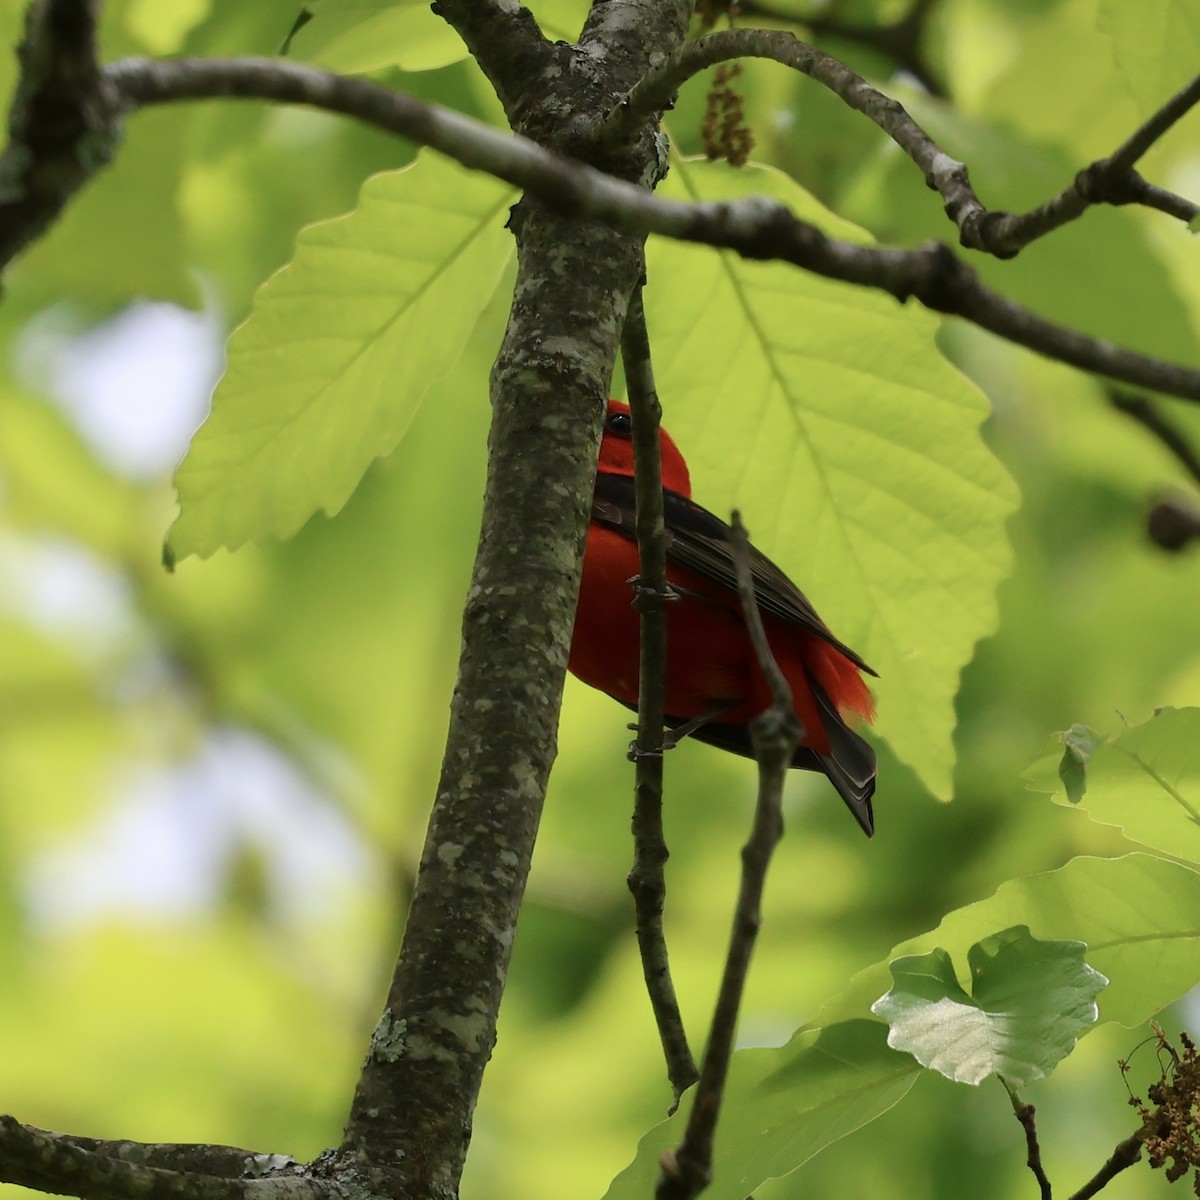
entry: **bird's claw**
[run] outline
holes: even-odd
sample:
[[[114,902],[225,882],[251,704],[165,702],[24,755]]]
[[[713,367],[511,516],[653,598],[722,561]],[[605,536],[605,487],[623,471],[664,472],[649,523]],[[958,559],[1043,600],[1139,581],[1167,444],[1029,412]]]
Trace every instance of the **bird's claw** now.
[[[665,731],[662,747],[655,749],[644,749],[639,746],[636,740],[630,743],[627,752],[627,759],[632,762],[645,758],[662,758],[665,750],[674,748],[676,742],[670,739],[670,734]],[[639,729],[637,723],[628,723],[627,729],[635,732]]]
[[[669,584],[664,591],[642,584],[640,575],[633,575],[626,580],[627,585],[631,587],[634,595],[631,605],[636,611],[644,611],[652,601],[659,601],[667,603],[676,601],[680,599],[680,593]]]
[[[636,762],[644,759],[663,758],[663,749],[649,750],[645,750],[638,746],[637,742],[633,741],[629,745],[626,756],[629,761]]]

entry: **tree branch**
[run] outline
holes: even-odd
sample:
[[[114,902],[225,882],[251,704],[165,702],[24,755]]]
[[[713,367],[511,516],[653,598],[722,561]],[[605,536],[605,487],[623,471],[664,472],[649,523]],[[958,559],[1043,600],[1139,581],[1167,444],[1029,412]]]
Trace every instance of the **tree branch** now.
[[[537,237],[537,246],[572,247],[554,262],[562,277],[530,266],[528,223],[522,222],[518,295],[500,363],[493,373],[493,419],[480,543],[464,614],[462,650],[440,779],[397,965],[354,1096],[342,1152],[374,1181],[374,1192],[405,1197],[456,1196],[482,1075],[494,1049],[497,1017],[556,741],[556,732],[607,379],[637,268],[629,241],[603,228],[570,238],[562,221]],[[560,352],[540,354],[539,339],[526,333],[527,303],[538,308],[540,333]],[[611,295],[598,289],[597,263],[619,277]],[[582,309],[592,329],[581,329]]]
[[[1113,408],[1139,423],[1163,444],[1182,466],[1193,481],[1200,485],[1200,458],[1184,431],[1167,417],[1149,398],[1133,395],[1111,387],[1108,391],[1109,401]]]
[[[656,198],[637,186],[440,107],[428,105],[362,80],[341,77],[302,65],[250,58],[230,60],[120,61],[105,71],[130,106],[214,97],[249,97],[307,104],[352,116],[439,150],[468,167],[484,171],[532,192],[563,216],[602,223],[637,237],[649,233],[731,249],[747,258],[785,261],[830,278],[887,291],[902,300],[912,297],[935,311],[956,315],[1042,355],[1115,380],[1200,401],[1200,371],[1155,359],[1055,324],[990,291],[943,243],[907,250],[862,246],[833,240],[774,201],[753,197],[726,203],[683,203]]]
[[[1114,170],[1130,170],[1158,140],[1179,120],[1200,102],[1200,75],[1197,76],[1168,101],[1141,126],[1107,161]]]
[[[660,406],[654,381],[640,284],[633,295],[622,336],[621,348],[632,415],[635,464],[636,518],[639,564],[634,603],[640,614],[640,649],[637,739],[630,753],[636,765],[634,810],[632,824],[636,858],[627,881],[635,903],[638,945],[646,984],[676,1102],[697,1079],[698,1071],[689,1046],[672,978],[662,920],[666,894],[664,868],[669,856],[662,826],[665,683],[667,659],[667,604],[675,598],[666,578],[666,536],[659,445]]]
[[[222,1146],[150,1145],[124,1141],[107,1142],[55,1133],[23,1124],[10,1116],[0,1116],[0,1180],[47,1193],[78,1196],[88,1200],[314,1200],[325,1195],[324,1187],[297,1173],[302,1169],[284,1156],[261,1155]],[[242,1177],[252,1171],[280,1171],[298,1172],[254,1178]]]
[[[480,539],[464,614],[462,647],[442,770],[399,958],[353,1101],[340,1158],[361,1165],[377,1192],[395,1196],[455,1196],[467,1148],[476,1098],[495,1043],[497,1018],[551,764],[571,638],[605,402],[630,298],[643,270],[641,236],[577,220],[527,195],[511,212],[519,266],[507,331],[491,375],[492,420]],[[574,90],[553,93],[557,137],[633,83],[656,48],[676,46],[687,24],[681,6],[656,0],[612,35]],[[497,150],[522,162],[531,154],[571,174],[580,170],[524,139],[509,139],[473,122],[352,81],[326,78],[318,85],[348,104],[363,97],[400,127],[414,121],[427,140],[471,151],[474,166],[487,166]],[[648,139],[612,160],[613,170],[631,178],[643,178],[653,166]],[[290,84],[303,93],[312,76],[301,73]]]
[[[6,263],[51,224],[77,189],[112,157],[117,133],[117,93],[98,67],[95,38],[98,0],[35,0],[28,10],[24,40],[18,50],[21,72],[9,120],[9,142],[0,160],[0,264]]]
[[[1025,1134],[1027,1153],[1027,1164],[1039,1186],[1040,1200],[1052,1200],[1052,1192],[1051,1185],[1043,1166],[1035,1119],[1036,1110],[1033,1105],[1024,1103],[1015,1092],[1005,1085],[1016,1117]]]
[[[1080,171],[1071,187],[1024,215],[988,210],[973,192],[966,165],[946,155],[899,103],[878,90],[840,61],[780,30],[740,29],[709,34],[686,44],[651,70],[622,98],[600,125],[597,136],[610,143],[622,141],[673,103],[675,93],[687,79],[717,63],[747,57],[771,59],[815,79],[881,128],[923,172],[927,185],[941,195],[948,218],[958,227],[961,245],[1002,258],[1014,257],[1025,245],[1075,219],[1095,203],[1147,205],[1186,221],[1200,212],[1200,206],[1146,183],[1132,165],[1151,143],[1200,100],[1200,77],[1173,98],[1113,155]]]
[[[1139,204],[1157,209],[1187,223],[1200,212],[1200,206],[1148,183],[1134,168],[1135,164],[1157,140],[1200,101],[1200,78],[1200,75],[1167,102],[1108,158],[1098,160],[1080,172],[1071,186],[1042,205],[1024,214],[988,213],[980,208],[980,215],[973,217],[988,245],[982,247],[1002,257],[1012,256],[1027,244],[1077,218],[1093,204],[1106,203],[1114,205]]]
[[[397,966],[356,1088],[342,1148],[329,1162],[355,1194],[401,1197],[456,1195],[482,1075],[494,1046],[497,1015],[555,743],[603,406],[628,302],[641,271],[641,236],[562,216],[530,196],[515,207],[510,222],[518,246],[518,282],[505,343],[492,374],[493,421],[480,543],[464,615],[463,646],[442,773]],[[159,99],[241,94],[306,103],[361,117],[424,142],[482,156],[474,165],[488,168],[497,149],[520,160],[532,152],[569,173],[577,169],[547,151],[359,81],[268,59],[229,63],[122,63],[102,73],[126,111]],[[572,100],[589,122],[645,69],[648,56],[658,47],[673,48],[685,31],[683,9],[655,1],[637,22],[613,33],[610,60],[597,59],[573,97],[559,94],[556,115],[568,127]],[[640,179],[653,171],[646,145],[608,158],[623,175]],[[144,1178],[169,1190],[174,1180],[128,1175],[130,1164],[121,1164],[133,1200]]]
[[[185,1143],[144,1143],[135,1141],[99,1139],[39,1130],[47,1136],[87,1151],[135,1164],[233,1179],[262,1177],[268,1173],[302,1165],[288,1155],[264,1154],[242,1148],[211,1144]]]
[[[453,27],[491,83],[513,128],[521,129],[527,117],[528,106],[543,92],[534,84],[548,71],[555,68],[560,56],[543,35],[533,14],[521,4],[507,5],[498,0],[435,0],[430,9]]]
[[[1117,1145],[1112,1154],[1101,1169],[1082,1187],[1070,1196],[1069,1200],[1090,1200],[1120,1173],[1136,1163],[1140,1159],[1144,1132],[1140,1130]]]
[[[781,30],[737,29],[707,34],[683,44],[674,54],[661,60],[618,102],[597,128],[597,136],[606,143],[620,143],[634,134],[641,125],[672,106],[679,87],[695,75],[719,63],[746,57],[770,59],[813,78],[880,127],[930,176],[945,157],[898,102],[885,95],[836,58]]]
[[[683,1140],[674,1154],[665,1158],[656,1189],[656,1200],[691,1200],[706,1187],[711,1177],[713,1146],[750,961],[761,922],[761,905],[767,872],[774,849],[783,834],[782,797],[787,774],[796,746],[804,732],[795,714],[790,688],[774,659],[762,624],[749,563],[748,537],[736,510],[732,518],[732,545],[742,612],[758,662],[771,689],[773,705],[751,721],[750,732],[759,769],[759,787],[752,832],[742,851],[742,874],[727,956],[703,1062]]]

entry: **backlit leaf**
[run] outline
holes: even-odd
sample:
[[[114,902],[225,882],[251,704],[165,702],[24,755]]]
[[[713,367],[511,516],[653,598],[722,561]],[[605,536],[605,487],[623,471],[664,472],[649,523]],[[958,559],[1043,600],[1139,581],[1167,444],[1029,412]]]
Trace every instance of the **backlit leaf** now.
[[[391,452],[405,431],[428,387],[454,366],[512,251],[503,216],[514,195],[508,187],[432,155],[422,155],[410,168],[373,177],[364,186],[359,207],[346,217],[312,226],[300,234],[295,260],[260,289],[250,318],[230,339],[227,371],[214,396],[212,414],[199,431],[175,478],[182,511],[169,536],[168,556],[207,555],[220,546],[235,548],[250,539],[291,536],[318,508],[337,513],[373,459]]]
[[[949,913],[935,929],[898,944],[887,958],[858,973],[844,992],[823,1006],[815,1022],[824,1025],[863,1014],[888,985],[888,964],[897,957],[925,953],[939,946],[954,959],[965,957],[970,947],[999,928],[1027,925],[1035,937],[1047,940],[1071,940],[1087,943],[1089,963],[1111,981],[1100,1000],[1100,1019],[1133,1026],[1144,1022],[1200,980],[1200,871],[1147,854],[1131,854],[1116,859],[1076,857],[1060,869],[1005,882],[991,897]]]
[[[359,73],[394,66],[410,71],[428,70],[454,63],[468,56],[466,45],[452,27],[421,0],[311,0],[306,8],[311,18],[298,26],[288,43],[288,53],[342,73]]]
[[[976,1084],[995,1074],[1011,1088],[1019,1088],[1050,1073],[1097,1017],[1095,997],[1108,981],[1084,962],[1085,945],[1074,941],[1041,941],[1030,936],[1028,927],[1015,926],[976,943],[968,951],[971,981],[970,995],[960,986],[949,955],[939,947],[926,954],[899,958],[890,963],[894,986],[872,1006],[872,1012],[889,1022],[888,1045],[911,1053],[920,1063],[957,1082]]]
[[[714,1176],[704,1195],[710,1200],[742,1200],[766,1180],[788,1174],[827,1146],[882,1115],[905,1095],[918,1075],[910,1058],[887,1048],[883,1027],[861,1019],[806,1032],[781,1049],[740,1051],[733,1058],[714,1150]],[[686,1096],[677,1115],[651,1130],[640,1142],[634,1162],[613,1180],[604,1200],[633,1200],[653,1194],[663,1154],[679,1146],[690,1102]]]
[[[1046,768],[1046,759],[1038,760],[1025,775],[1033,789],[1052,792],[1059,799],[1079,803],[1098,821],[1120,827],[1129,839],[1200,864],[1200,708],[1164,708],[1149,720],[1106,740],[1099,740],[1087,763],[1087,795],[1080,798],[1059,790]]]
[[[936,795],[948,799],[952,766],[953,701],[960,671],[996,621],[995,588],[1011,567],[1004,522],[1017,502],[1013,483],[979,436],[989,408],[981,394],[942,357],[935,344],[938,318],[886,296],[822,279],[785,264],[748,262],[731,254],[655,240],[648,255],[647,313],[666,422],[690,460],[696,497],[719,515],[739,506],[756,543],[796,580],[834,630],[878,671],[879,731]],[[677,163],[661,191],[676,199],[720,200],[765,193],[836,236],[863,241],[865,234],[830,214],[785,175],[763,168],[729,169],[699,162]]]
[[[1117,65],[1134,97],[1143,118],[1150,116],[1195,76],[1200,65],[1200,8],[1191,0],[1140,0],[1136,5],[1124,0],[1100,0],[1099,23],[1101,30],[1110,36]]]

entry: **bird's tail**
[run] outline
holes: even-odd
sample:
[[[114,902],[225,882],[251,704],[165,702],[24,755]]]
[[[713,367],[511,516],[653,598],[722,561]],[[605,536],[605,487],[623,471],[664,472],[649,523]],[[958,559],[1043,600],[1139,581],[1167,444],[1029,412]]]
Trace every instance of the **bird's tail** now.
[[[808,680],[817,703],[819,715],[829,743],[829,754],[807,751],[814,757],[868,837],[872,836],[874,829],[872,799],[875,789],[877,766],[875,751],[864,739],[848,726],[823,689],[810,674]]]

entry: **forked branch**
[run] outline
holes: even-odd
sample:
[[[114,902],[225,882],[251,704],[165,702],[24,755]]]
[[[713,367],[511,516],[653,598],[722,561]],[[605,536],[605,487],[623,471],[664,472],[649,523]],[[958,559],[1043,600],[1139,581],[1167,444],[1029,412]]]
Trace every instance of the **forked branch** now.
[[[102,71],[100,90],[115,88],[126,111],[157,103],[224,97],[255,98],[308,105],[351,116],[436,149],[468,167],[484,171],[534,194],[563,216],[602,223],[629,235],[653,234],[730,249],[747,258],[784,261],[830,278],[887,291],[902,300],[912,297],[935,311],[960,316],[1010,341],[1057,360],[1126,383],[1200,401],[1200,370],[1159,360],[1080,333],[1040,317],[985,287],[975,273],[940,242],[909,250],[856,245],[829,237],[776,202],[754,196],[727,203],[683,203],[657,198],[644,189],[438,106],[426,104],[369,82],[277,60],[248,58],[230,60],[120,61]],[[39,232],[86,177],[80,176],[67,191],[55,196],[53,212],[44,211],[28,197],[31,213],[19,204],[0,211],[0,266]]]
[[[965,164],[946,154],[900,103],[883,93],[837,59],[780,30],[740,29],[709,34],[687,43],[645,75],[615,107],[601,125],[599,135],[615,143],[630,137],[643,123],[670,107],[678,88],[691,77],[717,63],[748,57],[773,60],[815,79],[882,129],[922,171],[927,184],[941,195],[946,213],[958,228],[961,245],[1002,258],[1012,257],[1028,244],[1076,218],[1094,204],[1143,204],[1188,222],[1200,211],[1200,206],[1146,182],[1133,167],[1149,147],[1200,100],[1200,75],[1172,98],[1112,155],[1081,170],[1069,188],[1023,215],[990,210],[975,196]]]

